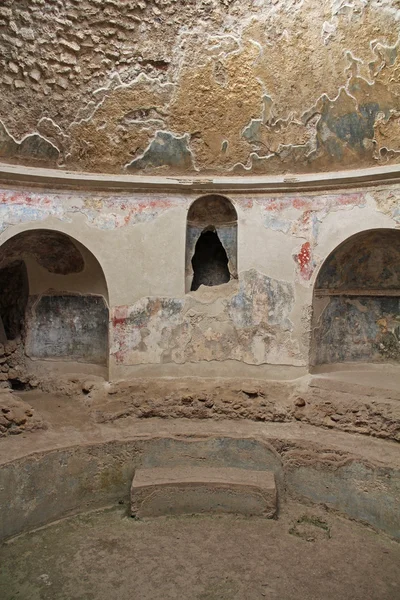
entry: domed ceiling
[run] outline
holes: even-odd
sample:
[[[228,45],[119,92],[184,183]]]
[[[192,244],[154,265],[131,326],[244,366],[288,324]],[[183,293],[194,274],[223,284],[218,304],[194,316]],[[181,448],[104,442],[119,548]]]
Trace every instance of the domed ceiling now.
[[[0,109],[0,161],[81,171],[159,175],[261,175],[342,170],[400,163],[400,61],[399,56],[400,0],[38,0],[3,0],[0,7],[0,54],[1,58]]]

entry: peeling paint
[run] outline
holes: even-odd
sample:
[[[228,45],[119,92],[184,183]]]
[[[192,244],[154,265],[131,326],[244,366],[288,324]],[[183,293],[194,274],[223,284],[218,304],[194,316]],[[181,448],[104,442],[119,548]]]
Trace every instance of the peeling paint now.
[[[37,133],[33,133],[25,136],[18,142],[7,130],[3,123],[0,120],[0,158],[11,161],[15,161],[43,163],[52,166],[56,166],[60,153],[58,148],[48,140]]]
[[[4,160],[29,164],[39,161],[81,171],[123,172],[127,166],[136,173],[167,173],[198,172],[221,174],[274,174],[324,171],[400,163],[398,114],[400,110],[399,68],[399,6],[390,0],[370,1],[295,0],[267,2],[214,0],[186,2],[169,0],[129,5],[115,0],[106,4],[106,19],[99,19],[97,0],[65,1],[62,6],[50,4],[44,12],[34,1],[23,11],[14,3],[7,0],[7,15],[3,19],[1,50],[5,58],[0,83],[0,117],[5,126],[0,132],[0,152]],[[48,29],[48,18],[57,22],[56,32]]]
[[[177,363],[218,360],[236,360],[251,364],[288,364],[303,365],[304,361],[297,344],[291,337],[292,326],[290,315],[294,301],[293,287],[289,283],[276,281],[252,270],[241,274],[239,292],[230,298],[203,301],[201,296],[189,295],[185,299],[173,298],[143,298],[134,305],[115,308],[112,317],[112,354],[118,363],[127,365],[149,363]]]
[[[176,171],[190,171],[194,170],[193,159],[189,146],[189,135],[185,134],[182,136],[175,136],[169,132],[158,131],[148,147],[141,156],[131,161],[126,167],[127,170],[136,172],[145,171],[149,169],[164,168],[172,167]]]
[[[60,194],[48,192],[42,193],[23,191],[0,190],[0,215],[1,221],[0,230],[5,230],[8,225],[14,225],[20,223],[40,221],[50,217],[54,217],[67,222],[71,221],[71,216],[75,213],[83,214],[91,225],[99,229],[108,230],[152,221],[164,212],[175,207],[186,207],[188,202],[183,196],[170,196],[146,194],[135,194],[135,196],[116,196],[112,195],[68,193]]]

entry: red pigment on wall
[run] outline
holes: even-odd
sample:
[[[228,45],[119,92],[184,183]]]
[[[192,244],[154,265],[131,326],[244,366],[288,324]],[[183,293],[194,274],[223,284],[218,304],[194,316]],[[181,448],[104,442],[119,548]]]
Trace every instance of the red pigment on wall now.
[[[127,318],[128,308],[127,306],[122,306],[118,307],[115,307],[113,312],[112,321],[113,327],[117,327],[125,324]]]
[[[313,266],[311,248],[310,242],[305,242],[302,246],[300,252],[296,255],[295,259],[298,263],[301,276],[306,280],[310,280],[313,270]]]

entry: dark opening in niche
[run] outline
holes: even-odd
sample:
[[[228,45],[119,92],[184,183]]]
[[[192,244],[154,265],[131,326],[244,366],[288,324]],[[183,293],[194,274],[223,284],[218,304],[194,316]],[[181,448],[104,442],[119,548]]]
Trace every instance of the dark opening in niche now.
[[[228,267],[228,259],[227,254],[216,232],[210,230],[202,232],[195,246],[195,252],[192,261],[192,265],[194,274],[191,287],[191,291],[197,290],[200,285],[215,286],[226,283],[230,280],[230,275]]]
[[[0,315],[7,340],[12,340],[20,336],[23,329],[25,316],[25,311],[27,303],[29,290],[26,267],[24,261],[16,261],[0,270]]]

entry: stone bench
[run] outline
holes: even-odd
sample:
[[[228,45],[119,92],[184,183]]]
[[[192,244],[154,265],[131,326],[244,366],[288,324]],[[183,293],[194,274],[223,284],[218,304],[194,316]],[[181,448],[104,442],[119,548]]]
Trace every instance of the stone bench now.
[[[183,467],[185,468],[159,468],[137,469],[132,482],[131,491],[131,515],[138,518],[173,515],[211,513],[230,513],[271,518],[275,516],[277,508],[277,496],[274,473],[267,471],[261,471],[233,468]]]

